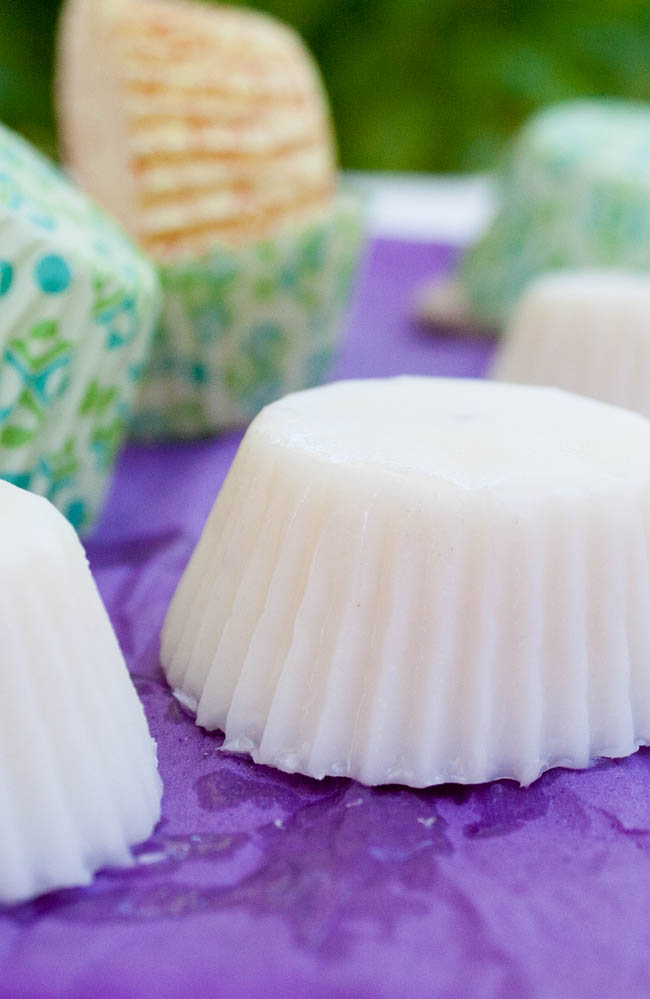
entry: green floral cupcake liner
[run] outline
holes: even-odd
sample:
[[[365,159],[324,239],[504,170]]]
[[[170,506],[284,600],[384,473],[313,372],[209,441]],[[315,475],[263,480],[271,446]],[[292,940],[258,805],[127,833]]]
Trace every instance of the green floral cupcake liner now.
[[[555,106],[534,116],[518,136],[508,156],[501,177],[501,207],[487,233],[468,254],[461,268],[460,281],[469,303],[476,315],[487,324],[501,325],[506,322],[518,298],[532,279],[549,270],[586,267],[616,267],[648,270],[650,266],[650,106],[615,100],[583,100]]]
[[[356,199],[340,195],[326,220],[283,233],[273,240],[236,251],[221,248],[199,259],[160,268],[164,297],[163,314],[155,335],[152,355],[141,388],[133,424],[135,435],[144,438],[195,437],[247,423],[263,406],[286,393],[320,383],[330,367],[340,338],[342,317],[358,259],[362,237],[361,210]]]
[[[150,347],[151,337],[160,306],[160,291],[154,269],[122,232],[57,170],[20,138],[0,125],[0,473],[0,477],[49,498],[80,530],[90,527],[101,506],[118,451],[127,430],[136,390]]]

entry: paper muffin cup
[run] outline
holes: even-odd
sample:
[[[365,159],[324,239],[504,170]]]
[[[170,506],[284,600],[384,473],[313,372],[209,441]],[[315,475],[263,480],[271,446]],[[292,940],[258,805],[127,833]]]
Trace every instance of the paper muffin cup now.
[[[319,778],[329,775],[353,777],[369,785],[396,782],[416,786],[513,778],[526,785],[551,766],[585,767],[594,756],[624,757],[650,738],[650,533],[650,424],[638,415],[555,390],[442,379],[404,378],[382,381],[344,382],[290,396],[266,408],[250,426],[167,614],[162,637],[162,661],[169,683],[203,728],[225,731],[224,749],[249,753],[261,763]]]
[[[491,375],[497,380],[555,386],[631,409],[650,417],[650,276],[640,273],[611,270],[583,270],[551,273],[532,282],[516,308],[495,360]]]
[[[80,529],[88,529],[99,511],[119,449],[127,429],[138,382],[151,345],[151,339],[160,304],[160,290],[155,271],[124,234],[48,162],[20,138],[0,126],[0,440],[0,475],[13,483],[48,497]]]
[[[246,423],[265,403],[289,390],[317,383],[327,369],[339,336],[339,320],[359,246],[359,221],[354,208],[337,194],[336,150],[328,102],[316,64],[300,38],[290,28],[267,15],[237,7],[161,0],[66,0],[58,45],[57,104],[65,155],[88,190],[117,216],[158,265],[165,294],[165,308],[133,427],[135,434],[147,438],[197,436]]]
[[[149,837],[160,815],[161,783],[157,772],[156,747],[149,734],[146,719],[73,527],[45,500],[0,481],[2,571],[6,583],[0,589],[4,658],[0,679],[0,903],[16,903],[56,888],[88,884],[99,867],[131,865],[130,846]]]
[[[593,267],[646,269],[650,268],[650,168],[649,163],[650,105],[616,100],[582,100],[551,107],[532,117],[515,140],[502,171],[500,209],[482,239],[470,250],[461,266],[460,277],[468,308],[488,326],[502,326],[509,318],[516,302],[532,279],[551,270]]]
[[[237,251],[222,247],[196,261],[185,261],[159,268],[165,298],[163,312],[138,398],[132,429],[137,437],[151,438],[198,436],[247,423],[264,405],[290,391],[319,383],[331,366],[342,332],[342,318],[359,255],[362,236],[361,211],[357,201],[341,194],[326,219],[283,231],[275,238]]]

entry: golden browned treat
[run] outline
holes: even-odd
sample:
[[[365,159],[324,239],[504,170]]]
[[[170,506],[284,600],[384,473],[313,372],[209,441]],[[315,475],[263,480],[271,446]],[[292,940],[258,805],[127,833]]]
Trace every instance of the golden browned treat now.
[[[314,63],[296,34],[270,17],[248,10],[170,0],[68,0],[61,25],[57,82],[59,117],[66,158],[82,184],[110,210],[157,260],[170,261],[201,255],[220,244],[238,248],[271,237],[286,227],[322,218],[331,206],[336,183],[334,142],[325,95]]]
[[[271,399],[322,380],[341,336],[341,318],[361,240],[360,212],[337,193],[336,156],[326,97],[315,65],[296,34],[271,18],[248,10],[174,0],[66,0],[58,49],[58,107],[66,159],[83,185],[125,225],[156,261],[164,292],[163,312],[143,379],[133,431],[144,437],[195,436],[243,424]]]

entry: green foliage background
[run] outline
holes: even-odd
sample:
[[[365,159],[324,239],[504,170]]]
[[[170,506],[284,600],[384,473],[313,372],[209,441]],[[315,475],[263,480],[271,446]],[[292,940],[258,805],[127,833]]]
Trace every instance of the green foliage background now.
[[[618,95],[650,100],[650,3],[631,0],[335,0],[260,0],[258,6],[294,25],[305,38],[320,63],[333,105],[343,165],[347,168],[450,171],[490,167],[506,138],[535,107],[555,100],[582,95]],[[60,0],[0,0],[0,120],[21,131],[51,153],[56,149],[51,90],[53,39]]]

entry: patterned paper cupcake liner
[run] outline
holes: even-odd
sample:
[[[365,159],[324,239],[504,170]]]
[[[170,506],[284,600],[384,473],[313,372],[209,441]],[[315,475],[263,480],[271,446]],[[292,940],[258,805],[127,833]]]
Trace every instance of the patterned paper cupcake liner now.
[[[486,234],[466,257],[459,276],[471,310],[486,324],[500,326],[507,321],[518,298],[533,278],[550,270],[589,267],[623,267],[647,270],[650,265],[650,106],[620,101],[578,101],[551,108],[532,118],[514,144],[503,172],[501,208]]]
[[[149,350],[161,296],[155,271],[124,234],[50,164],[22,140],[0,126],[0,450],[0,477],[48,497],[80,529],[88,529],[99,511],[117,453],[125,437],[136,390]]]
[[[280,233],[277,238],[240,250],[219,249],[199,259],[162,267],[160,272],[165,296],[163,315],[155,336],[152,356],[140,391],[133,427],[136,436],[147,438],[200,436],[248,422],[264,405],[290,391],[320,383],[331,366],[341,335],[341,322],[358,259],[362,236],[361,209],[354,199],[340,195],[327,219]]]

